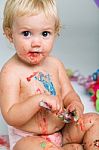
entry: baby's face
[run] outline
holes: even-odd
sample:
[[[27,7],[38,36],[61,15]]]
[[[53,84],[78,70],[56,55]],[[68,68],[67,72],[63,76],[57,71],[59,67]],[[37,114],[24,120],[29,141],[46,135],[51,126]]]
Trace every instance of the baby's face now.
[[[44,58],[46,58],[52,49],[55,38],[55,21],[53,17],[49,17],[47,18],[44,13],[42,13],[32,16],[27,16],[15,17],[14,22],[13,20],[12,31],[12,41],[15,47],[17,54],[20,58],[22,60],[32,65],[34,64],[38,64],[44,60]]]

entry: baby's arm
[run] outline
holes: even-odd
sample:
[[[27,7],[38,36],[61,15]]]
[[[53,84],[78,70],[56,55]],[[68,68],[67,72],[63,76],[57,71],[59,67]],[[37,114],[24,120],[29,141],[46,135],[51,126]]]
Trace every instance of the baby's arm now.
[[[19,76],[17,72],[15,74],[14,69],[7,67],[3,67],[5,68],[1,71],[0,78],[0,104],[2,113],[4,118],[7,122],[8,124],[16,126],[18,125],[18,126],[22,125],[28,121],[33,115],[34,114],[38,111],[39,107],[38,102],[38,94],[33,100],[33,97],[32,96],[25,100],[20,99],[20,92],[22,89],[20,87],[20,81]],[[34,104],[35,101],[35,106]]]
[[[22,94],[22,87],[20,85],[20,81],[21,83],[19,76],[16,70],[16,74],[14,69],[14,70],[10,67],[11,68],[5,68],[1,71],[0,78],[0,104],[2,113],[4,117],[8,124],[15,126],[21,126],[23,125],[31,119],[41,108],[39,104],[41,100],[43,100],[47,102],[52,106],[53,106],[52,109],[54,111],[60,109],[59,106],[58,102],[58,98],[59,97],[50,95],[42,94],[32,95],[24,100],[21,98],[20,97],[20,91]]]
[[[74,90],[72,91],[70,91],[64,98],[64,105],[68,113],[69,112],[73,112],[73,110],[76,114],[78,118],[82,115],[84,108],[79,96],[78,95]]]
[[[62,97],[64,105],[64,108],[66,108],[66,111],[69,112],[76,111],[76,112],[79,118],[82,114],[84,109],[84,108],[79,96],[78,95],[74,90],[66,73],[66,69],[64,67],[62,63],[60,63],[59,65],[58,63],[59,71],[59,75],[60,81],[62,88]]]

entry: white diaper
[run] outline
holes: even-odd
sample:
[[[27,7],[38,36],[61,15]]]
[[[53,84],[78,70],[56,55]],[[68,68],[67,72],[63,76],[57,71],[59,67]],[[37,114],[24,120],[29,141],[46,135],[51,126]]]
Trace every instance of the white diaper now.
[[[10,150],[13,150],[13,148],[17,142],[17,140],[18,142],[21,138],[29,136],[34,136],[34,134],[32,133],[26,132],[15,128],[11,126],[8,126],[9,139],[10,145]],[[41,137],[47,140],[50,139],[48,140],[58,146],[62,146],[62,136],[60,132],[56,132],[56,133],[49,135],[41,135]]]

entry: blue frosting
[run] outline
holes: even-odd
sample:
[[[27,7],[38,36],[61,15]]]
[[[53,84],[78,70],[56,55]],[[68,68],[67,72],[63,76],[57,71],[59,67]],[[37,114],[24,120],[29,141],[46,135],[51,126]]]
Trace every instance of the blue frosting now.
[[[51,93],[50,94],[55,96],[56,94],[56,92],[54,86],[52,82],[49,74],[44,75],[42,72],[39,72],[39,76],[35,76],[35,79],[41,82],[47,91]]]

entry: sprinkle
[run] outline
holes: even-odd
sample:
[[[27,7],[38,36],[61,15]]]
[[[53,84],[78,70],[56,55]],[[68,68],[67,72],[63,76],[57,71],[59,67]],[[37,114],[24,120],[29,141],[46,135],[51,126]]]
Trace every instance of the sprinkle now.
[[[99,140],[95,140],[94,142],[94,146],[95,146],[99,147]]]
[[[46,148],[46,144],[47,143],[43,142],[41,143],[41,147],[45,149]]]
[[[48,143],[44,142],[41,143],[41,148],[45,149],[46,150],[47,150],[52,147],[53,147],[53,144],[49,142]]]

